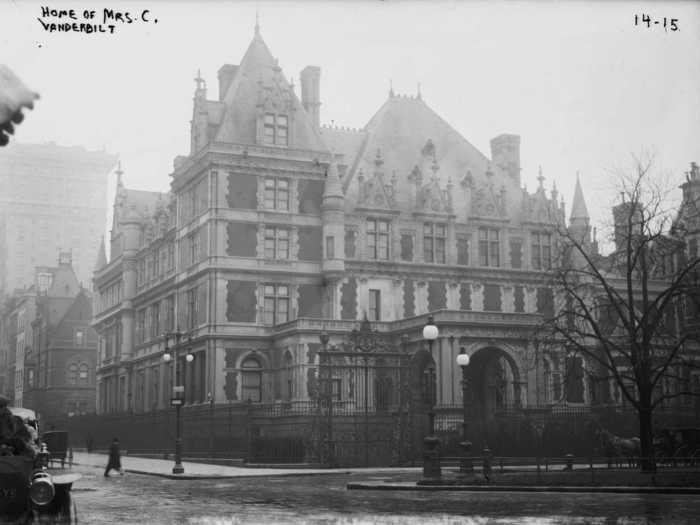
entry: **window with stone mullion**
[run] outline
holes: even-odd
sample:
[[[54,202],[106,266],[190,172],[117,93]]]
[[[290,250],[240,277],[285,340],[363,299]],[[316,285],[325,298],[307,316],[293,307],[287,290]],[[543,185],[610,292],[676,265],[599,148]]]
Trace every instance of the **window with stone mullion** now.
[[[269,325],[274,325],[287,322],[289,317],[289,290],[287,285],[265,285],[264,290],[264,324]]]
[[[549,233],[537,232],[532,233],[531,260],[533,269],[551,269],[551,236]]]
[[[277,259],[284,260],[289,259],[289,230],[285,228],[269,227],[265,229],[265,258],[270,259]]]
[[[368,254],[370,259],[388,260],[389,248],[389,222],[383,220],[367,219],[367,238]]]
[[[479,260],[480,266],[496,267],[500,267],[500,251],[499,232],[497,229],[487,228],[479,228]]]

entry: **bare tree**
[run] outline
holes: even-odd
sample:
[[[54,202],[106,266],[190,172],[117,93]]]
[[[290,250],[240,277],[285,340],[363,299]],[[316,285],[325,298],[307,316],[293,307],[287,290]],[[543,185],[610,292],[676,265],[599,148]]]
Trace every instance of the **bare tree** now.
[[[587,363],[588,372],[599,380],[616,385],[638,414],[642,471],[652,471],[656,467],[653,458],[653,413],[670,397],[696,394],[686,382],[671,391],[662,389],[662,381],[684,379],[690,367],[697,367],[692,348],[697,356],[697,331],[684,324],[683,308],[696,308],[697,302],[699,257],[696,251],[687,257],[683,237],[688,230],[678,231],[679,219],[673,220],[678,208],[672,206],[660,178],[653,175],[654,157],[647,155],[634,157],[633,172],[618,173],[621,201],[614,209],[614,251],[605,257],[598,254],[586,229],[557,226],[561,242],[557,264],[552,273],[556,299],[555,315],[543,328],[538,339],[546,347],[566,349],[567,355],[581,355]],[[691,192],[690,203],[684,194],[683,208],[686,217],[694,217],[694,229],[699,230],[697,196]],[[693,164],[693,176],[699,179],[697,165]]]

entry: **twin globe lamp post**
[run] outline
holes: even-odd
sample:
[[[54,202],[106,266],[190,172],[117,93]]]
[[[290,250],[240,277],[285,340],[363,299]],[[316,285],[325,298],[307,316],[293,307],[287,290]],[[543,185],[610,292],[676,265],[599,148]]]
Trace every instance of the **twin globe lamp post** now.
[[[175,406],[176,410],[176,429],[175,452],[175,464],[172,469],[172,474],[184,474],[184,468],[182,464],[182,433],[181,408],[185,401],[184,382],[184,374],[181,374],[183,380],[181,385],[177,384],[173,384],[173,396],[171,399],[171,406]],[[186,334],[179,331],[168,333],[163,335],[165,342],[165,347],[163,355],[163,360],[167,363],[173,362],[173,366],[172,373],[173,383],[180,382],[177,373],[178,360],[181,340]],[[191,363],[194,359],[194,355],[188,350],[185,356],[186,363]],[[176,344],[171,349],[168,345],[170,338],[174,338]],[[192,337],[188,337],[188,343]]]
[[[434,363],[432,361],[425,372],[426,376],[427,398],[429,405],[429,435],[424,440],[425,447],[424,458],[424,478],[439,478],[441,474],[440,469],[439,452],[437,448],[440,440],[435,435],[436,376]],[[462,434],[463,441],[459,444],[463,450],[460,470],[463,476],[473,473],[473,463],[469,454],[472,444],[467,438],[467,430],[468,408],[467,402],[468,394],[468,384],[467,369],[470,359],[463,346],[455,361],[462,371],[462,397],[463,411]],[[435,324],[432,316],[429,316],[426,324],[423,328],[423,338],[427,341],[430,355],[432,360],[432,345],[439,335],[439,329]]]

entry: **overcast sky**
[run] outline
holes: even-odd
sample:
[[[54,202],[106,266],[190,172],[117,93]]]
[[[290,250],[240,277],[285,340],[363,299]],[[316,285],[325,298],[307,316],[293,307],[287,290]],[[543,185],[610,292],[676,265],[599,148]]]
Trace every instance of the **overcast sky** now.
[[[121,157],[127,188],[167,191],[174,156],[189,153],[189,124],[197,69],[208,84],[208,99],[218,99],[217,69],[224,63],[239,64],[253,35],[257,7],[262,35],[287,78],[293,78],[299,95],[299,72],[308,64],[321,66],[321,123],[362,128],[387,97],[391,79],[395,92],[414,95],[420,82],[423,100],[488,157],[490,139],[503,132],[521,135],[522,179],[532,191],[536,186],[537,167],[541,164],[548,189],[554,179],[570,210],[577,170],[594,223],[606,220],[613,197],[608,169],[628,161],[632,152],[656,150],[659,168],[681,182],[691,160],[700,161],[700,3],[694,2],[557,2],[487,3],[469,2],[319,2],[167,2],[36,2],[0,0],[0,58],[43,97],[18,129],[16,139],[21,142],[46,142],[106,150]],[[117,26],[113,34],[46,33],[39,20],[42,4],[57,9],[75,9],[80,20],[84,9],[96,10],[96,22],[101,22],[103,8],[119,9],[137,16],[147,8],[149,21]],[[678,31],[664,31],[663,19],[677,19]],[[651,29],[641,22],[644,13],[652,17]],[[115,177],[111,178],[110,203]]]

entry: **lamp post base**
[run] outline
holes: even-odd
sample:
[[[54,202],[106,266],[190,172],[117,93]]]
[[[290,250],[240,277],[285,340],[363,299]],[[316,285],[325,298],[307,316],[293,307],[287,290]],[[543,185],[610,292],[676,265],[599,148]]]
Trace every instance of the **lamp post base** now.
[[[439,480],[441,476],[440,454],[439,449],[440,439],[433,435],[424,438],[423,471],[423,480]]]
[[[176,464],[172,469],[172,473],[175,474],[184,474],[184,467],[180,464]]]
[[[463,452],[460,465],[460,477],[463,478],[471,477],[474,473],[474,468],[472,459],[469,455],[472,445],[470,441],[466,440],[459,443],[459,446],[462,448]]]

